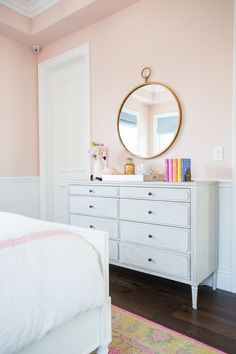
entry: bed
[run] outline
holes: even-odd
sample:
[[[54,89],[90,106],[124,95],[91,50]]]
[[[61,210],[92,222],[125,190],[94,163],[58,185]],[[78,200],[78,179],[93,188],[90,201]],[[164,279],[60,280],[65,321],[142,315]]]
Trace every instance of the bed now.
[[[68,225],[47,222],[28,218],[14,214],[0,213],[0,281],[1,285],[0,298],[0,354],[88,354],[95,351],[100,354],[108,353],[108,346],[111,340],[111,303],[109,295],[108,277],[108,234],[104,232],[80,228]]]

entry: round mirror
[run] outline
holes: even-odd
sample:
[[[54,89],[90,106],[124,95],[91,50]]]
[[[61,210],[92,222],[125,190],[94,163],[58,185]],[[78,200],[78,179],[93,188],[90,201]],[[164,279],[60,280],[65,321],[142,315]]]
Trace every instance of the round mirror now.
[[[175,94],[170,88],[163,84],[152,82],[148,82],[133,89],[125,98],[119,110],[117,126],[118,132],[121,142],[127,151],[136,156],[141,158],[148,159],[156,157],[165,152],[174,142],[178,134],[181,123],[181,109],[179,101]]]

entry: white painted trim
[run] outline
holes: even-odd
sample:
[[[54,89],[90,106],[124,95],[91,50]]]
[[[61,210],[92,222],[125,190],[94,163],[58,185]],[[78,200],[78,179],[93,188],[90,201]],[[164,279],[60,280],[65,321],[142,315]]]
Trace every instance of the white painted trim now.
[[[46,153],[44,143],[45,121],[45,114],[46,110],[44,90],[45,85],[46,81],[50,74],[51,70],[56,67],[71,60],[79,58],[84,55],[85,59],[85,71],[87,79],[88,87],[88,92],[90,93],[90,69],[89,52],[90,50],[88,42],[78,47],[71,50],[49,59],[43,62],[38,65],[38,86],[39,116],[39,144],[40,166],[40,217],[45,220],[46,214],[46,210],[45,205],[46,201],[45,194],[46,178],[45,169]],[[89,103],[89,110],[88,115],[90,116],[90,95],[87,99]],[[91,133],[91,118],[89,122]],[[90,165],[90,174],[91,172],[91,163]],[[91,136],[89,138],[91,141]]]
[[[236,214],[236,0],[234,0],[234,18],[233,51],[233,107],[232,128],[232,215],[235,216]],[[231,255],[232,259],[232,292],[236,292],[236,218],[232,216],[232,243],[231,247],[232,253]]]
[[[38,176],[27,176],[25,177],[0,177],[0,183],[15,183],[13,182],[21,183],[36,182],[36,183],[40,181],[40,177]]]
[[[222,188],[232,188],[232,181],[230,180],[226,181],[219,181],[219,187]]]
[[[29,18],[32,18],[48,9],[53,6],[61,0],[32,0],[28,3],[24,1],[20,0],[0,0],[0,4],[2,4],[7,7]]]
[[[41,72],[41,70],[48,70],[69,60],[75,59],[83,55],[89,58],[89,43],[85,43],[79,47],[77,47],[63,53],[49,59],[40,63],[39,62],[38,68],[39,66],[39,72]],[[85,62],[87,63],[89,67],[89,61]]]
[[[225,269],[219,269],[217,272],[217,288],[231,292],[232,288],[232,272],[229,270]],[[212,287],[212,282],[213,280],[211,275],[210,277],[205,280],[202,284],[205,285]]]
[[[222,269],[218,271],[217,278],[217,287],[224,290],[232,292],[232,273],[231,271],[226,269],[227,270]]]
[[[223,199],[223,200],[219,199],[220,205],[219,203],[219,208],[221,212],[219,215],[219,221],[221,225],[219,237],[220,237],[220,241],[224,240],[228,245],[229,250],[231,248],[229,242],[232,243],[232,234],[230,225],[228,225],[228,221],[232,219],[232,209],[230,201],[226,206],[227,207],[226,211],[225,211],[222,203],[224,203],[224,199],[227,195],[231,195],[232,189],[232,181],[225,181],[219,181],[219,193]],[[226,268],[224,264],[224,259],[225,261],[226,254],[224,254],[223,260],[223,264],[219,264],[217,274],[217,288],[232,292],[232,265]],[[229,215],[229,219],[226,219],[226,214]],[[232,257],[228,254],[228,258]],[[221,252],[221,250],[218,251]]]
[[[35,218],[39,218],[39,198],[40,180],[38,176],[27,176],[23,177],[0,177],[0,211],[5,212],[15,213]]]

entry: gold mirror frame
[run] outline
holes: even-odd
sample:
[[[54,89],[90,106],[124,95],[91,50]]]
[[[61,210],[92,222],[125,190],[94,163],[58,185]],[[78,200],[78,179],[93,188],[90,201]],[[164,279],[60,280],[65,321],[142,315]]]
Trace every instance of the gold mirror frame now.
[[[138,158],[147,160],[148,159],[152,159],[157,157],[163,154],[164,153],[172,146],[176,139],[178,135],[181,126],[182,120],[182,112],[180,104],[178,98],[174,92],[170,87],[165,84],[157,82],[147,82],[147,78],[145,76],[145,83],[142,84],[137,86],[131,90],[123,100],[118,113],[117,124],[117,130],[120,141],[123,146],[127,152],[133,156]],[[158,85],[162,86],[168,90],[170,91],[174,98],[178,108],[178,126],[175,134],[173,138],[167,147],[162,150],[157,154],[149,157],[143,157],[139,155],[137,155],[128,150],[123,141],[120,134],[119,123],[120,119],[120,115],[126,101],[131,95],[131,94],[137,90],[142,87],[146,86],[149,85]],[[143,70],[146,69],[150,69],[148,68],[144,68]]]

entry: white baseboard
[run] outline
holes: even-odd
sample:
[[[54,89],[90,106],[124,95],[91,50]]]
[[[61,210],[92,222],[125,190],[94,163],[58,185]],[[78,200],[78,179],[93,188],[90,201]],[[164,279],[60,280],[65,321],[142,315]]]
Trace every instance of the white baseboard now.
[[[231,207],[232,199],[232,181],[220,181],[219,184],[219,261],[217,275],[217,288],[228,291],[233,292],[232,283],[233,277],[231,264],[231,252],[232,230],[232,224],[231,220],[232,216],[232,205]],[[211,276],[202,283],[205,285],[212,286],[212,278]]]
[[[9,177],[7,178],[0,178],[0,211],[15,213],[35,218],[39,218],[40,215],[39,210],[39,177]]]
[[[219,183],[219,263],[218,268],[217,287],[224,290],[232,291],[232,280],[233,276],[232,269],[232,252],[231,248],[232,238],[232,181],[223,181]]]

